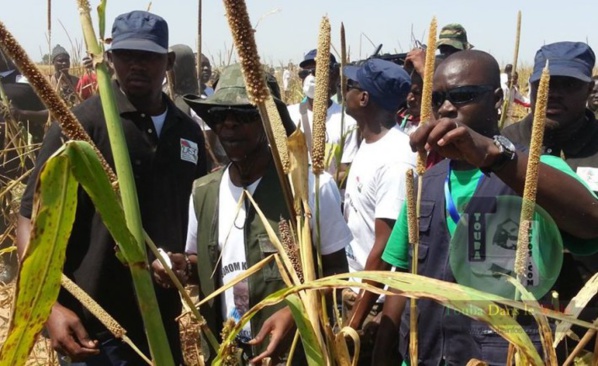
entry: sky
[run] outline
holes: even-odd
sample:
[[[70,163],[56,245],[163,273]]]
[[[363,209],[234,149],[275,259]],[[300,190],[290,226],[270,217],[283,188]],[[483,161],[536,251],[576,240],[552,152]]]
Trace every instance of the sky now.
[[[277,66],[300,62],[306,52],[317,47],[319,25],[323,16],[328,16],[331,21],[333,46],[340,52],[340,22],[345,24],[347,44],[352,61],[368,57],[378,44],[383,44],[382,53],[407,52],[412,46],[412,36],[425,43],[430,22],[433,16],[437,16],[439,28],[449,23],[460,23],[467,29],[469,41],[478,49],[490,52],[500,64],[511,63],[513,58],[516,28],[517,10],[522,12],[521,42],[519,56],[519,65],[531,65],[536,51],[544,44],[565,40],[587,42],[598,51],[598,27],[595,16],[597,8],[596,0],[503,0],[499,1],[481,0],[418,0],[409,2],[400,0],[246,0],[252,23],[256,29],[256,39],[262,62]],[[107,34],[116,15],[134,10],[146,10],[151,3],[151,11],[164,17],[170,25],[170,45],[181,43],[196,47],[198,20],[198,0],[113,0],[107,2]],[[0,19],[19,41],[33,60],[38,61],[48,52],[47,29],[47,0],[0,0]],[[202,51],[216,64],[227,63],[232,41],[222,2],[218,0],[203,0],[202,13]],[[75,0],[53,0],[51,45],[60,44],[68,50],[83,49],[82,33]],[[95,9],[100,0],[90,0],[91,6]],[[95,25],[97,30],[97,18],[94,13]]]

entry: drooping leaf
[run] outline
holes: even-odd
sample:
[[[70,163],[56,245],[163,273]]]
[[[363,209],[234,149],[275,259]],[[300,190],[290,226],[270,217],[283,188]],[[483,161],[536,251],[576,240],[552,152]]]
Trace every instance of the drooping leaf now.
[[[82,186],[93,202],[96,209],[100,214],[105,225],[113,237],[120,248],[120,254],[125,258],[127,263],[138,263],[146,260],[135,239],[129,230],[126,224],[125,215],[119,199],[113,189],[107,176],[104,171],[96,154],[88,143],[81,141],[71,141],[66,143],[65,151],[72,163],[71,170],[77,180]]]
[[[40,173],[40,181],[36,194],[40,199],[34,214],[31,238],[22,260],[20,275],[17,281],[14,302],[14,309],[7,338],[0,351],[0,365],[24,365],[35,342],[36,336],[42,329],[58,296],[62,271],[68,239],[70,235],[75,216],[77,201],[77,184],[69,170],[70,166],[67,156],[58,155],[49,159]]]
[[[306,308],[300,298],[296,295],[290,295],[285,299],[292,313],[296,325],[299,331],[305,352],[307,361],[310,366],[315,366],[324,365],[325,363],[323,350],[319,346],[318,337],[314,328],[311,322],[307,316]]]
[[[558,365],[556,353],[552,345],[553,339],[552,331],[547,318],[542,312],[531,312],[538,325],[543,347],[546,365],[554,366]],[[514,278],[509,276],[505,276],[509,282],[513,284],[521,294],[521,297],[524,302],[530,304],[540,307],[540,305],[531,292],[530,292],[519,282]]]
[[[578,318],[581,312],[592,298],[598,293],[598,274],[595,274],[585,283],[583,288],[578,293],[569,303],[563,312],[575,318]],[[571,323],[561,322],[557,324],[553,346],[556,347],[564,338],[571,329]]]

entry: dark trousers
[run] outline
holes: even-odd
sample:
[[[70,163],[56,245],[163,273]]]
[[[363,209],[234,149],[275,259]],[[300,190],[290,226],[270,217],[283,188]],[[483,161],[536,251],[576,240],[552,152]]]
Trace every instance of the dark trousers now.
[[[131,348],[128,344],[124,343],[119,340],[113,338],[103,342],[100,345],[100,354],[89,358],[82,362],[72,362],[66,357],[59,355],[59,360],[60,366],[147,366],[148,364],[142,360],[140,358]]]

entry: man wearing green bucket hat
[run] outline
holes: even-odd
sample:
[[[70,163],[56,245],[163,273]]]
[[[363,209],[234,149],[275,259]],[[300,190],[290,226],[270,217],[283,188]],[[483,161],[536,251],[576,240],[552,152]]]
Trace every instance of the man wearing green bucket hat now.
[[[266,229],[249,200],[243,194],[244,190],[250,193],[279,237],[279,223],[281,218],[288,220],[289,216],[264,129],[257,109],[250,104],[240,66],[232,65],[222,70],[213,95],[206,98],[188,95],[184,99],[217,135],[230,161],[227,167],[195,181],[190,204],[190,219],[185,254],[171,254],[172,267],[187,273],[181,278],[199,283],[200,298],[205,298],[218,288],[231,282],[235,277],[276,251],[267,234]],[[289,309],[281,304],[260,310],[243,328],[237,337],[237,343],[244,351],[247,360],[258,364],[265,357],[272,357],[276,363],[288,352],[294,324]],[[202,306],[200,310],[214,334],[220,334],[224,319],[237,318],[270,294],[286,287],[275,263],[270,261],[265,267],[250,276],[245,284],[239,283],[227,290],[220,296]],[[351,239],[351,234],[341,214],[340,194],[331,176],[325,173],[320,178],[320,224],[322,228],[321,243],[324,275],[347,272],[347,263],[344,249]],[[267,84],[278,108],[287,134],[291,134],[296,128],[280,98],[280,92],[274,76],[267,75]],[[315,214],[315,179],[311,173],[309,177],[310,208]],[[170,286],[170,282],[156,262],[154,268],[164,286]],[[293,359],[295,364],[301,357],[297,354]],[[262,342],[270,335],[270,342]]]
[[[441,29],[437,43],[437,48],[441,54],[447,57],[452,54],[459,51],[472,49],[473,45],[468,42],[467,33],[464,27],[461,24],[453,23],[445,26]]]

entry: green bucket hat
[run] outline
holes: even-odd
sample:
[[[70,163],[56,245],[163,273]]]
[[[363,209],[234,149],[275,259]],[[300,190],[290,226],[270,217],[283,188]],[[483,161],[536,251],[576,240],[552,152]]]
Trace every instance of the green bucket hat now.
[[[474,46],[468,42],[467,37],[467,33],[465,29],[462,25],[455,23],[449,24],[442,28],[439,35],[439,39],[437,43],[437,48],[444,45],[453,47],[459,50],[468,50],[473,48]]]
[[[189,94],[184,96],[185,102],[213,129],[213,124],[211,120],[210,109],[216,107],[224,107],[240,109],[256,109],[250,102],[248,97],[242,72],[239,64],[235,64],[226,67],[221,71],[219,79],[217,80],[214,92],[211,96],[204,98],[202,96]],[[274,76],[265,72],[268,87],[276,105],[288,136],[296,129],[296,125],[291,119],[286,106],[282,101],[280,95],[280,89]]]

